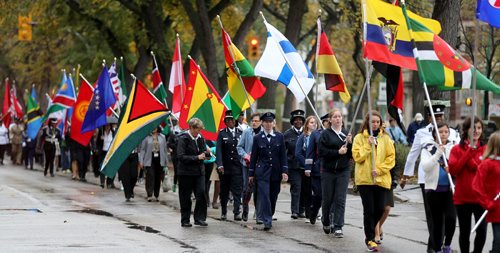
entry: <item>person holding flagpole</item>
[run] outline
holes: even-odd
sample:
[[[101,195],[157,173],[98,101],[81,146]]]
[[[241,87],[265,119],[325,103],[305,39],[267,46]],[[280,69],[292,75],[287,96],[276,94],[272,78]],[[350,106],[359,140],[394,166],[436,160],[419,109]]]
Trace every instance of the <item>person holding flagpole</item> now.
[[[45,126],[42,130],[40,140],[43,142],[43,146],[45,157],[44,176],[46,176],[49,169],[50,169],[50,176],[54,178],[54,162],[56,151],[56,149],[60,142],[62,137],[60,131],[56,126],[58,120],[54,118],[50,118],[48,126]]]
[[[368,251],[374,252],[378,252],[378,246],[375,241],[375,226],[382,216],[386,203],[385,199],[386,193],[391,187],[391,180],[390,171],[395,165],[395,149],[391,139],[381,126],[382,118],[379,112],[373,110],[365,116],[360,132],[355,137],[353,142],[352,151],[353,158],[355,162],[355,182],[357,186],[362,200],[363,210],[363,221],[364,225],[365,241]],[[373,135],[368,132],[371,124]],[[374,158],[375,167],[371,166]],[[377,151],[373,152],[372,147]]]

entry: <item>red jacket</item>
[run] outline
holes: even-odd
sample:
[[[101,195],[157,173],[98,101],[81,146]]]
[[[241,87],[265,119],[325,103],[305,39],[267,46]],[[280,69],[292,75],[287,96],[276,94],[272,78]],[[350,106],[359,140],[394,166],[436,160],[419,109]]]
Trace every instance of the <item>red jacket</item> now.
[[[476,173],[478,166],[481,162],[480,158],[484,152],[485,146],[483,145],[476,149],[471,149],[466,141],[465,146],[459,145],[455,145],[451,151],[449,161],[449,171],[455,180],[455,192],[453,198],[455,205],[464,204],[479,204],[479,196],[476,192],[472,190],[472,182]]]
[[[489,211],[486,220],[489,222],[500,222],[500,200],[494,201],[493,200],[500,190],[500,160],[497,155],[497,160],[491,159],[487,159],[483,160],[478,169],[475,177],[473,181],[473,188],[478,194],[480,198],[480,202],[482,207]]]

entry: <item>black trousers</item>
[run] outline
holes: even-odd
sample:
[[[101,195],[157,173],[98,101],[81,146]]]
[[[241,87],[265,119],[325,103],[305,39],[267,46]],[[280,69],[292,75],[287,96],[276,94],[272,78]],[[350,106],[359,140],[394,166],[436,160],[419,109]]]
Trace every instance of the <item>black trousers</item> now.
[[[294,214],[299,214],[300,210],[300,200],[302,188],[302,174],[304,174],[304,170],[296,169],[290,169],[288,173],[289,177],[288,181],[290,185],[291,205],[291,213]]]
[[[233,198],[233,212],[235,215],[240,213],[240,209],[243,183],[243,179],[241,174],[221,174],[220,177],[220,184],[221,210],[224,215],[227,213],[227,204],[229,200],[229,192],[231,191]]]
[[[96,178],[99,177],[100,173],[100,160],[99,153],[97,152],[93,152],[91,159],[91,163],[93,170],[94,175]]]
[[[50,169],[50,174],[53,175],[54,173],[54,167],[55,151],[55,146],[54,144],[46,143],[44,145],[45,160],[44,175],[46,175],[48,170]]]
[[[471,227],[471,219],[473,214],[474,216],[476,223],[483,213],[484,209],[478,204],[462,204],[460,205],[456,205],[456,209],[458,218],[459,226],[459,244],[461,252],[470,252],[470,240],[469,242]],[[487,233],[487,224],[484,220],[476,231],[476,236],[474,240],[474,250],[471,252],[477,253],[482,252],[483,248],[485,244]]]
[[[310,216],[311,209],[312,189],[311,181],[311,177],[309,177],[305,176],[305,173],[302,173],[301,176],[302,177],[301,184],[300,198],[299,205],[299,213],[305,213],[306,217]]]
[[[365,237],[365,244],[369,241],[374,241],[375,235],[375,227],[378,222],[382,216],[385,208],[385,198],[387,189],[374,185],[359,185],[358,188],[361,198],[362,198],[364,227]]]
[[[192,176],[178,175],[177,179],[179,188],[179,199],[181,211],[181,223],[190,223],[191,207],[192,207],[191,194],[194,193],[196,198],[195,208],[193,216],[195,221],[205,221],[207,216],[207,205],[205,195],[205,179],[203,175],[197,176]]]
[[[25,154],[24,159],[25,167],[28,168],[33,169],[34,158],[35,154],[35,147],[25,147]],[[3,161],[3,158],[2,159]]]
[[[427,199],[430,209],[432,217],[433,231],[433,248],[436,252],[441,250],[443,245],[443,233],[445,237],[444,240],[444,246],[450,246],[452,241],[456,226],[456,214],[455,207],[453,204],[453,196],[451,190],[450,191],[444,192],[427,191],[426,194]],[[442,232],[444,227],[444,233]]]
[[[493,242],[492,249],[489,253],[500,252],[500,223],[496,222],[494,222],[492,223],[493,233]]]
[[[5,151],[6,151],[8,146],[7,145],[7,144],[3,145],[0,145],[0,160],[3,164],[4,158]]]
[[[429,234],[427,248],[428,250],[432,248],[434,244],[433,240],[434,236],[433,234],[434,228],[433,230],[432,215],[429,206],[429,205],[425,190],[425,184],[419,184],[422,194],[424,206],[426,221]]]
[[[319,176],[312,176],[311,174],[311,187],[312,191],[311,204],[311,213],[309,217],[317,217],[320,207],[321,209],[322,201],[322,194],[321,177]]]
[[[210,199],[209,192],[211,184],[210,177],[214,168],[214,163],[206,163],[204,164],[205,170],[205,196],[207,204],[210,203]]]
[[[88,149],[74,148],[71,153],[71,157],[73,161],[76,161],[78,170],[78,174],[80,179],[85,179],[86,174],[90,160],[90,152]]]
[[[153,157],[150,167],[145,167],[146,169],[146,181],[145,185],[147,194],[148,197],[152,197],[154,195],[158,199],[160,190],[163,171],[163,169],[160,163],[160,158],[159,156],[157,157]]]
[[[107,177],[102,173],[100,172],[100,168],[105,157],[107,153],[107,151],[105,151],[101,150],[100,152],[99,150],[99,164],[97,168],[98,173],[99,171],[100,179],[100,183],[101,187],[105,187],[104,186],[105,181],[107,186],[109,188],[114,188],[114,180],[115,176],[111,177]],[[93,172],[96,173],[95,171]],[[95,168],[93,169],[95,170]]]
[[[119,170],[119,174],[124,190],[125,197],[126,199],[130,199],[134,194],[134,188],[136,184],[138,176],[138,153],[134,153],[129,155],[122,165]]]

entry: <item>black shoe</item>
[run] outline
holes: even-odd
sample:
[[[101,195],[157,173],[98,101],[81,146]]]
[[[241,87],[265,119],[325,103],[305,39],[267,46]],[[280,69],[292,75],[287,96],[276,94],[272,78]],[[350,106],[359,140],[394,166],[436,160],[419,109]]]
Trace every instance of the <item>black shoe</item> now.
[[[298,216],[300,218],[306,218],[306,215],[303,213],[299,213]]]
[[[222,220],[220,221],[224,221],[228,219],[227,218],[226,214],[222,214],[220,219]]]
[[[134,193],[132,193],[131,196],[132,200],[134,197]]]
[[[242,220],[246,222],[248,219],[248,212],[243,212],[242,216]]]
[[[309,219],[310,223],[314,225],[315,224],[317,219],[317,214],[318,216],[317,212],[314,212],[314,211],[310,214]]]
[[[209,224],[204,221],[195,221],[195,223],[193,224],[200,226],[205,226],[203,227],[209,226],[207,225]]]
[[[278,219],[277,218],[273,216],[272,219],[272,221],[277,221]]]
[[[103,190],[105,187],[102,183],[100,186]]]
[[[331,227],[329,226],[323,226],[323,230],[325,234],[330,234],[331,232]]]
[[[239,214],[235,214],[234,216],[234,220],[237,221],[241,221],[242,219],[242,218]]]
[[[297,215],[299,214],[293,213],[292,212],[291,218],[294,219],[298,219],[299,216]]]
[[[269,231],[272,227],[272,225],[271,224],[267,224],[265,225],[263,230],[265,231]]]
[[[263,223],[261,220],[257,219],[256,222],[257,226],[258,225],[264,224]]]
[[[49,176],[54,177],[55,175],[53,173]]]
[[[130,202],[130,198],[126,198],[126,202]]]
[[[181,223],[181,227],[192,227],[192,224],[190,223]]]
[[[86,182],[88,181],[84,178],[80,178],[80,182]]]

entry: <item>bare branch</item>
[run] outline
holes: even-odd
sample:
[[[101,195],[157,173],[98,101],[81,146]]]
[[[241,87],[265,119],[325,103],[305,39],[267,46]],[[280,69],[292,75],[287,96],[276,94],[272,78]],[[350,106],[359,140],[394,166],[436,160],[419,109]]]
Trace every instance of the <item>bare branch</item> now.
[[[284,23],[286,23],[286,17],[284,17],[284,16],[273,9],[267,4],[264,3],[263,5],[264,9],[268,11],[268,12],[279,20],[283,22]]]
[[[141,9],[140,11],[140,6],[135,3],[134,1],[128,0],[118,0],[122,5],[137,15],[141,16],[142,14]]]

